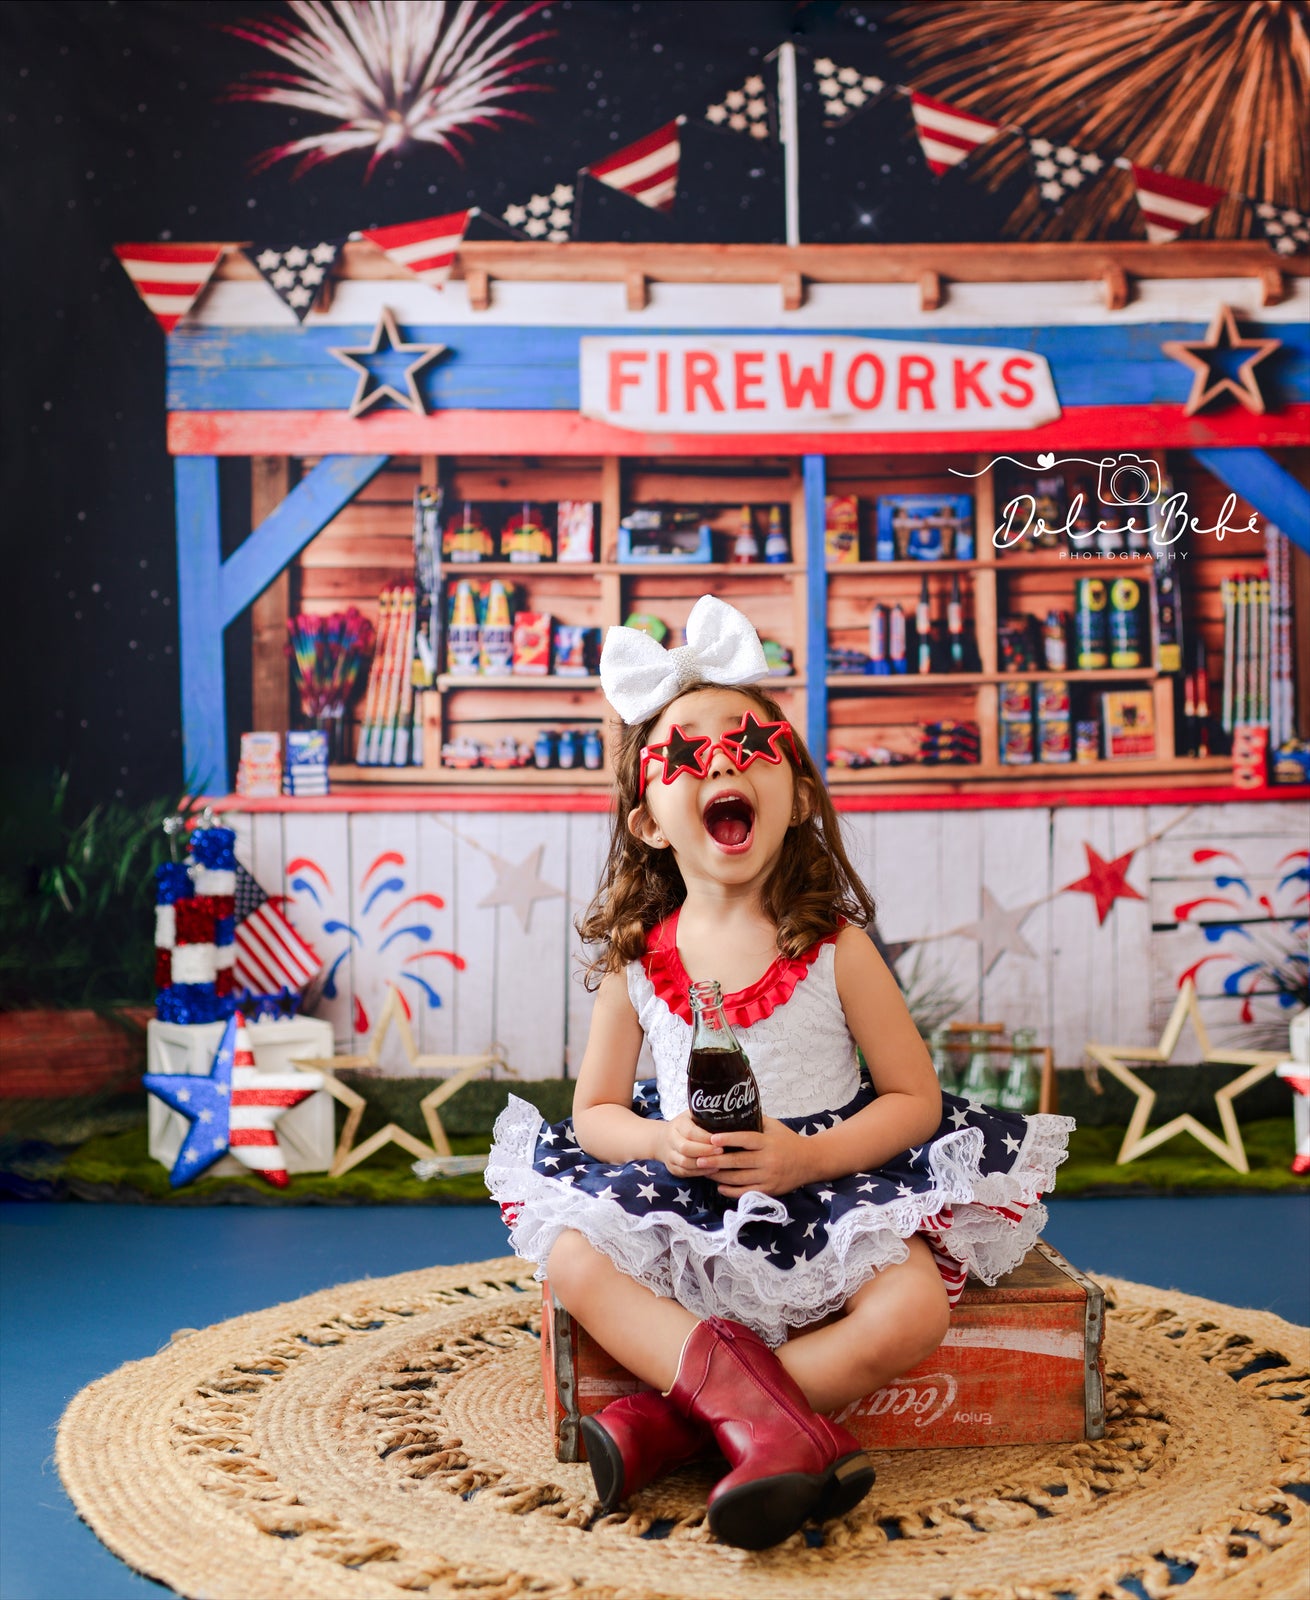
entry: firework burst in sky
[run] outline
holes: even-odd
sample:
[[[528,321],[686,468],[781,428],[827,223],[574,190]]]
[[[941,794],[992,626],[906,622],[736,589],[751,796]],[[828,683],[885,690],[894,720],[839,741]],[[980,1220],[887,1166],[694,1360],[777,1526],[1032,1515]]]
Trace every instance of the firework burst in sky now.
[[[522,74],[545,59],[524,54],[550,31],[523,35],[519,30],[546,2],[512,6],[468,0],[449,6],[442,0],[289,0],[296,22],[252,21],[228,30],[270,52],[297,70],[255,72],[229,90],[229,98],[291,107],[330,119],[332,127],[268,150],[255,163],[260,171],[283,159],[298,158],[294,177],[320,163],[356,152],[371,151],[366,178],[381,160],[416,144],[433,144],[458,158],[457,139],[470,140],[472,127],[494,127],[499,119],[529,120],[503,102],[543,86],[520,82]]]
[[[915,66],[914,86],[993,120],[1017,123],[1031,133],[1111,157],[1119,156],[1255,198],[1306,209],[1310,198],[1303,116],[1310,87],[1310,5],[1304,0],[1053,0],[1036,7],[1028,0],[919,0],[894,12],[893,48]],[[1141,232],[1128,174],[1118,173],[1087,187],[1052,221],[1030,189],[1010,220],[1011,231],[1028,236],[1095,237],[1112,232]],[[1005,139],[979,161],[994,188],[1021,170],[1025,153],[1019,140]],[[1197,232],[1227,237],[1251,232],[1249,212],[1229,198]]]

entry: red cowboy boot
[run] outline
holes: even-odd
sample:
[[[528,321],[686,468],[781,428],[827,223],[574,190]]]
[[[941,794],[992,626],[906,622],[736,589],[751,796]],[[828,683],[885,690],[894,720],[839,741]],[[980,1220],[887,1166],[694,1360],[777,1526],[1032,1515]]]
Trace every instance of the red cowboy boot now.
[[[642,1391],[617,1399],[600,1412],[583,1418],[580,1425],[602,1513],[609,1514],[624,1500],[653,1481],[711,1449],[714,1439],[707,1426],[682,1414],[668,1398],[656,1391]]]
[[[862,1499],[874,1482],[874,1469],[853,1435],[810,1408],[803,1394],[762,1339],[741,1324],[715,1317],[698,1324],[686,1341],[669,1397],[684,1415],[709,1426],[733,1470],[716,1485],[709,1498],[709,1525],[720,1542],[751,1550],[769,1547],[792,1535],[812,1513],[826,1518],[844,1514]]]

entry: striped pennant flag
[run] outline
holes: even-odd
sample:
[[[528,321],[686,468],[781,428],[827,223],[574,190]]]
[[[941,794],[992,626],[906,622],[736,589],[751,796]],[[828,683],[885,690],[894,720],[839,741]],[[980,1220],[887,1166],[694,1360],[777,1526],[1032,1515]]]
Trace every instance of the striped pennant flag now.
[[[1196,181],[1175,176],[1159,170],[1130,163],[1137,198],[1150,242],[1161,243],[1176,240],[1189,227],[1204,220],[1224,196],[1226,191]]]
[[[433,287],[443,288],[450,275],[472,211],[466,210],[393,226],[362,231],[361,236],[369,240],[396,262]]]
[[[299,990],[318,974],[322,964],[314,949],[298,934],[276,904],[239,862],[236,871],[235,906],[236,925],[234,939],[236,950],[233,967],[236,984],[255,995],[277,994],[284,988]]]
[[[680,129],[685,119],[680,116],[611,156],[582,169],[585,173],[651,208],[663,211],[670,211],[675,201],[680,157]]]
[[[910,94],[912,112],[918,136],[930,169],[939,177],[961,163],[977,149],[1004,130],[1005,125],[981,118],[915,91]]]
[[[243,1015],[235,1012],[223,1041],[223,1049],[232,1041],[231,1088],[228,1145],[232,1155],[275,1187],[285,1188],[290,1180],[274,1124],[289,1110],[323,1087],[322,1074],[310,1071],[264,1072],[256,1067]]]
[[[115,244],[113,251],[145,303],[166,333],[170,333],[194,303],[209,280],[224,251],[224,246],[163,243]]]

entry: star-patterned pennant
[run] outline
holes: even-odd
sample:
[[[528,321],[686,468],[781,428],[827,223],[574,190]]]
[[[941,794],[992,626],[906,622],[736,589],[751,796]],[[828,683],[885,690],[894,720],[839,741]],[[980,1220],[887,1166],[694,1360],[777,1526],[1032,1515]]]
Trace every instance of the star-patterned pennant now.
[[[1043,138],[1030,138],[1026,141],[1030,165],[1039,197],[1043,205],[1056,212],[1061,210],[1066,199],[1072,194],[1084,189],[1106,169],[1108,163],[1095,152],[1079,150],[1069,145],[1057,145]]]
[[[1279,206],[1269,202],[1257,202],[1253,208],[1267,239],[1276,252],[1283,255],[1291,255],[1310,249],[1310,215],[1291,207]]]
[[[765,140],[774,132],[772,109],[764,78],[753,74],[744,83],[728,92],[719,100],[709,105],[705,112],[705,121],[714,127],[733,132],[746,134],[755,140]]]
[[[533,194],[526,203],[508,205],[501,214],[503,221],[529,238],[555,242],[566,242],[571,237],[575,218],[575,187],[570,184],[558,183],[547,193]]]
[[[888,86],[883,79],[850,66],[839,66],[829,58],[821,57],[812,63],[817,85],[822,100],[825,124],[831,126],[842,124],[877,100]]]
[[[252,263],[272,289],[302,324],[319,299],[340,253],[344,239],[325,239],[309,245],[256,242],[241,251]]]

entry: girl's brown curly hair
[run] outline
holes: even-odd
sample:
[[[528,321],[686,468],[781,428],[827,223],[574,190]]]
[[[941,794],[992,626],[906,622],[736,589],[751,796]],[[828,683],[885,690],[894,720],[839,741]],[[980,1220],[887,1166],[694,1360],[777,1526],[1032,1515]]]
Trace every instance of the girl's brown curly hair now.
[[[640,803],[640,752],[667,706],[639,723],[623,728],[615,755],[616,791],[608,856],[596,895],[576,926],[581,939],[595,952],[583,968],[584,986],[593,991],[607,973],[618,971],[644,953],[649,932],[683,903],[686,888],[671,849],[655,849],[633,835],[626,819]],[[763,909],[776,926],[779,953],[794,958],[834,931],[844,919],[860,925],[873,924],[874,902],[851,864],[842,841],[840,825],[824,783],[800,735],[793,729],[797,759],[792,763],[798,780],[806,780],[811,800],[808,815],[788,829],[778,864],[762,890]],[[789,720],[775,699],[755,686],[734,686],[734,691],[748,697],[769,721]],[[677,696],[724,686],[696,681]]]

